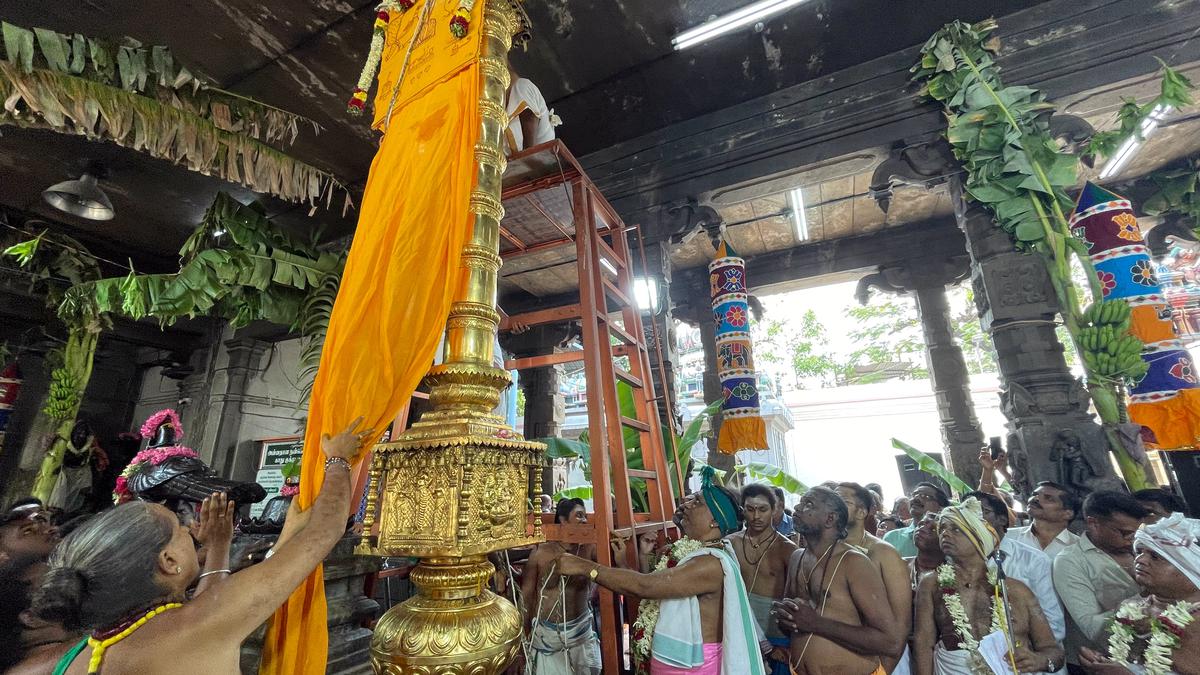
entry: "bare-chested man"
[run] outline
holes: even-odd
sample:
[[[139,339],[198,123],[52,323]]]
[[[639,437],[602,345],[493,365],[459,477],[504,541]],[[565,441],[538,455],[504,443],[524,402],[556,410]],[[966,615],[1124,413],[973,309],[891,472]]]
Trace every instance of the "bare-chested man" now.
[[[795,553],[789,566],[787,598],[776,604],[775,611],[783,629],[792,631],[791,658],[796,675],[864,675],[885,673],[880,658],[900,653],[907,635],[902,622],[893,616],[880,570],[866,555],[846,542],[849,515],[845,502],[833,490],[815,486],[804,495],[796,511],[794,522],[808,546]]]
[[[906,642],[911,630],[912,604],[912,592],[909,567],[893,546],[866,531],[866,522],[876,503],[874,493],[858,484],[848,482],[839,484],[835,490],[847,506],[849,518],[847,543],[861,550],[880,569],[893,617],[899,623]],[[901,645],[900,649],[895,655],[881,655],[885,670],[890,673],[895,668],[905,645]]]
[[[922,578],[918,587],[912,663],[914,675],[965,675],[990,670],[976,645],[991,633],[997,621],[996,597],[1005,595],[990,581],[986,562],[998,546],[998,538],[993,528],[984,520],[979,502],[970,496],[959,505],[946,507],[939,515],[939,537],[949,563]],[[1019,673],[1054,672],[1064,665],[1063,650],[1057,643],[1036,598],[1022,582],[1010,578],[1005,582],[1007,589],[1006,621],[999,622],[1001,630],[1008,631],[1007,623],[1011,624],[1011,633],[1004,639],[1010,647],[1009,659]],[[969,625],[957,626],[946,605],[953,601],[961,602]],[[974,648],[968,649],[965,641],[968,633]]]
[[[1132,668],[1127,668],[1106,655],[1083,646],[1079,652],[1081,666],[1094,675],[1131,675],[1131,670],[1140,673],[1146,672],[1146,650],[1155,635],[1172,634],[1166,665],[1169,672],[1190,675],[1200,674],[1200,622],[1195,621],[1195,608],[1200,606],[1200,549],[1195,542],[1200,541],[1200,520],[1186,518],[1180,513],[1173,513],[1152,524],[1145,524],[1136,532],[1134,542],[1135,558],[1134,575],[1142,594],[1122,603],[1122,613],[1129,617],[1133,636],[1125,642],[1129,653],[1127,659]],[[1114,641],[1106,636],[1111,650]],[[1124,642],[1118,637],[1116,644]]]
[[[750,675],[765,675],[755,622],[734,554],[723,538],[741,529],[743,517],[736,496],[724,487],[712,483],[712,469],[705,467],[703,490],[686,497],[676,511],[675,520],[684,536],[672,549],[670,562],[665,569],[648,574],[602,566],[577,556],[562,553],[556,563],[562,574],[588,577],[614,592],[647,600],[658,600],[657,619],[643,639],[649,638],[649,672],[653,675],[717,675],[721,673],[740,672]],[[635,656],[644,659],[635,643]]]
[[[778,502],[775,494],[769,487],[759,484],[749,484],[742,488],[742,506],[745,516],[745,530],[731,534],[729,540],[738,559],[742,577],[748,590],[750,603],[757,621],[774,648],[769,658],[772,675],[788,675],[788,648],[791,639],[783,634],[771,613],[773,603],[784,597],[789,559],[798,547],[774,528],[773,519]]]
[[[553,569],[556,557],[566,552],[587,560],[595,560],[595,545],[547,542],[540,545],[530,556],[523,570],[521,587],[525,611],[525,633],[531,646],[525,657],[536,675],[598,675],[601,671],[600,646],[594,629],[589,601],[590,581],[586,578],[564,576]],[[555,509],[555,523],[587,523],[585,504],[581,499],[561,499]]]

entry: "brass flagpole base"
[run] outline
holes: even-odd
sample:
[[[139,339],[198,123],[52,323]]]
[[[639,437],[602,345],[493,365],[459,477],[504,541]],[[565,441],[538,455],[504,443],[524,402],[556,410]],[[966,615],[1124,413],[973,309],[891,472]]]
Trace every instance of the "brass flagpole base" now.
[[[371,662],[377,674],[500,675],[514,659],[520,649],[521,615],[512,604],[487,590],[485,585],[495,569],[482,555],[462,558],[427,558],[412,572],[411,579],[420,592],[416,597],[391,609],[379,620],[371,646]]]

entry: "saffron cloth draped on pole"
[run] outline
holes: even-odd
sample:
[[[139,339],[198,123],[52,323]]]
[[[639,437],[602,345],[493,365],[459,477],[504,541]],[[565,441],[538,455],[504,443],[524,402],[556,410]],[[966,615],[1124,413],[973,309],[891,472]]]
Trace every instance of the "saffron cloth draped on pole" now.
[[[466,39],[455,39],[448,30],[454,4],[436,2],[413,40],[425,2],[419,2],[390,23],[377,96],[375,126],[387,128],[370,171],[354,239],[331,318],[308,413],[298,507],[310,508],[324,477],[321,434],[336,434],[361,414],[367,426],[380,432],[410,397],[431,364],[456,292],[460,256],[474,221],[468,208],[476,174],[474,147],[480,130],[480,77],[478,59],[484,2],[476,3]],[[322,571],[320,566],[273,616],[264,644],[261,674],[266,675],[322,675],[326,669],[328,634]],[[388,123],[384,120],[406,60],[407,68]]]
[[[1100,281],[1104,300],[1123,300],[1131,306],[1131,333],[1146,344],[1141,357],[1149,366],[1146,376],[1130,390],[1128,410],[1131,421],[1149,429],[1155,438],[1145,440],[1148,447],[1164,450],[1190,449],[1200,444],[1200,385],[1192,358],[1179,339],[1171,319],[1171,310],[1159,284],[1150,254],[1129,201],[1090,182],[1083,188],[1070,221],[1073,234],[1084,240]]]
[[[717,360],[716,369],[722,385],[724,401],[717,448],[728,455],[744,449],[767,449],[765,422],[760,415],[757,379],[753,364],[749,314],[745,278],[745,263],[727,243],[723,241],[719,245],[715,259],[709,264],[710,280],[710,292],[716,331]]]

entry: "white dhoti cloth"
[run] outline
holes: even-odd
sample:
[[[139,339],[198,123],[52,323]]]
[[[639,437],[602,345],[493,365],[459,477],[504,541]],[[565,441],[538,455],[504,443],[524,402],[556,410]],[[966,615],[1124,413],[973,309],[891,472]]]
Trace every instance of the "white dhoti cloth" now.
[[[533,675],[600,675],[602,666],[598,637],[593,629],[592,615],[590,609],[578,617],[564,624],[556,624],[538,620],[532,627],[530,639],[531,653],[526,656],[531,666],[527,671]]]
[[[972,670],[969,652],[963,649],[953,650],[946,649],[939,640],[936,644],[934,651],[934,675],[975,675]],[[1030,675],[1046,675],[1044,672]],[[1010,672],[1006,669],[1006,675]]]
[[[973,675],[970,656],[967,650],[947,650],[940,641],[936,645],[934,651],[934,675]]]

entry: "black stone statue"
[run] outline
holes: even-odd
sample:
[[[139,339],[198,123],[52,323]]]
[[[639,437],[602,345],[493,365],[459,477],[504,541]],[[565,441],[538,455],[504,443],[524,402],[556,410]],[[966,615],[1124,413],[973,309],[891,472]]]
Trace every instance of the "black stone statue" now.
[[[171,456],[156,464],[145,462],[141,468],[128,477],[127,487],[134,497],[163,504],[178,514],[185,525],[194,517],[196,505],[215,492],[225,493],[238,507],[259,502],[267,496],[264,488],[255,482],[243,482],[230,480],[220,476],[198,457],[182,456]],[[178,432],[172,419],[164,419],[155,431],[147,449],[172,447],[176,445]]]

